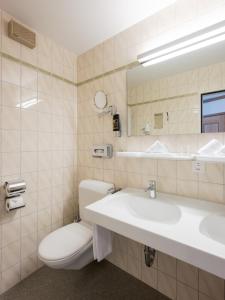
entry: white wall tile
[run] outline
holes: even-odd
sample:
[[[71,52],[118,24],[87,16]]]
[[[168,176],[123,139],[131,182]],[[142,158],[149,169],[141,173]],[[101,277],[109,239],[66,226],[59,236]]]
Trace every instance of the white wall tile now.
[[[1,278],[0,293],[5,291],[30,274],[41,265],[37,258],[37,247],[40,240],[53,229],[65,222],[72,222],[74,218],[75,198],[73,192],[75,188],[76,178],[74,178],[76,149],[75,144],[76,98],[76,90],[73,85],[44,72],[37,71],[36,66],[40,67],[49,72],[55,71],[59,75],[73,82],[76,71],[76,55],[52,42],[53,41],[37,32],[37,45],[35,49],[29,49],[8,38],[7,31],[7,24],[12,16],[0,11],[0,29],[1,33],[0,46],[3,53],[21,60],[21,64],[12,59],[1,56],[0,63],[0,78],[1,82],[0,105],[0,168],[1,182],[19,178],[23,178],[27,184],[27,190],[23,196],[26,206],[19,210],[8,213],[5,210],[5,201],[0,201],[1,210],[0,243],[0,256],[4,261],[1,266]],[[63,168],[68,168],[72,171],[65,173],[72,193],[68,195],[64,193],[68,182],[63,181]],[[52,184],[57,189],[58,193],[52,193]],[[25,107],[32,99],[32,105]],[[33,66],[28,68],[27,63]]]

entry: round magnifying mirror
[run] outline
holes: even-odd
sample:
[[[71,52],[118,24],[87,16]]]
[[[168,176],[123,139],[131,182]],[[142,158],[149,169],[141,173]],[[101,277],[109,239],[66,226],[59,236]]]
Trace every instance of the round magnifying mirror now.
[[[107,105],[107,98],[106,94],[102,91],[97,91],[99,92],[96,92],[94,99],[94,103],[96,107],[99,111],[102,111]]]

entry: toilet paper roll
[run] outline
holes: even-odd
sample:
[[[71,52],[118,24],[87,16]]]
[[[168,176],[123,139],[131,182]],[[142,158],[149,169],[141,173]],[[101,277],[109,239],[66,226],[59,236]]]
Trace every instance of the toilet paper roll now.
[[[17,208],[25,207],[25,203],[23,197],[21,196],[16,196],[18,197],[7,198],[6,201],[6,211],[8,212],[12,210],[19,209]]]
[[[10,181],[6,181],[5,184],[5,189],[7,197],[10,198],[18,195],[25,192],[26,188],[26,182],[24,180],[20,179],[16,180]]]

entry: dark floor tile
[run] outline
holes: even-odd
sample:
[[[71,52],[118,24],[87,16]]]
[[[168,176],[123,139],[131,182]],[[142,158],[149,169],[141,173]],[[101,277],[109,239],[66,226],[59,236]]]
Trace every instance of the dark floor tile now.
[[[44,267],[37,271],[4,294],[0,296],[0,300],[82,300],[168,300],[168,298],[162,295],[142,282],[138,280],[106,261],[99,263],[92,263],[83,269],[78,271],[74,270],[56,270]]]

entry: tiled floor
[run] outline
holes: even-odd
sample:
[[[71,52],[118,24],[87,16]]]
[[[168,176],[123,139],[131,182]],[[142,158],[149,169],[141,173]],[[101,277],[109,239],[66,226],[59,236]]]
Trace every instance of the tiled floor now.
[[[85,268],[79,271],[55,270],[45,267],[42,268],[8,291],[0,297],[0,300],[79,300],[139,300],[168,300],[168,298],[160,294],[145,284],[126,273],[108,262],[105,261],[101,263],[92,263]]]

